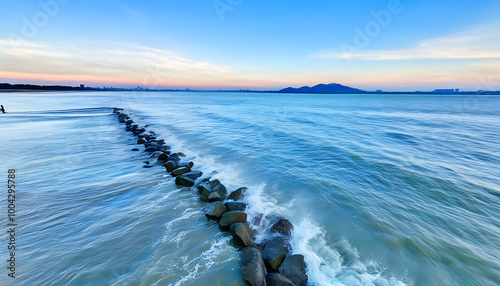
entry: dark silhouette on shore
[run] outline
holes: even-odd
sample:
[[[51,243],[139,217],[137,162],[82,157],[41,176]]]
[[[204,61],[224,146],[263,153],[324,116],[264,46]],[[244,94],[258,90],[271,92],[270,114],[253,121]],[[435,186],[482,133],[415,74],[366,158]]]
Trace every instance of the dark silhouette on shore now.
[[[3,105],[0,105],[1,107],[1,109],[0,109],[2,113],[6,113],[6,112]]]

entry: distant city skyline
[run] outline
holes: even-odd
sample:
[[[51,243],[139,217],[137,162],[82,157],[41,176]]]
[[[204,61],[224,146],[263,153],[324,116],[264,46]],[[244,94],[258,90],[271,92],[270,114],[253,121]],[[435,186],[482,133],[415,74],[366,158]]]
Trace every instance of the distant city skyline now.
[[[43,0],[39,1],[3,1],[0,13],[0,82],[97,86],[136,87],[184,89],[250,89],[263,90],[305,86],[334,82],[365,90],[399,91],[447,89],[474,90],[500,90],[500,2],[491,0],[465,1],[396,0],[320,1],[251,1],[245,0],[185,1],[153,1],[141,2],[112,0],[100,1]]]

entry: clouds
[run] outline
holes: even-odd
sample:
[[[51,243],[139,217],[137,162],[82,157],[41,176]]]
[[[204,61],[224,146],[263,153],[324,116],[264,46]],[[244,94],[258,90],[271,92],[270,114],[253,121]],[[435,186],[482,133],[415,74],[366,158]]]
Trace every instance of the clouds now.
[[[131,84],[154,85],[160,85],[164,86],[190,80],[195,84],[211,80],[221,80],[231,74],[227,67],[207,62],[187,59],[170,51],[134,45],[111,43],[87,44],[63,43],[49,43],[17,42],[17,47],[13,47],[8,40],[0,40],[0,59],[2,63],[0,70],[0,77],[8,75],[17,75],[21,78],[28,78],[31,73],[34,79],[40,78],[49,79],[60,77],[61,79],[90,78],[94,82],[127,82]]]
[[[343,58],[358,60],[410,60],[433,59],[493,59],[500,58],[500,26],[500,22],[474,27],[462,32],[437,38],[425,40],[415,46],[396,50],[365,50],[354,47],[348,52],[335,51],[315,54],[313,57],[324,58],[328,59]]]

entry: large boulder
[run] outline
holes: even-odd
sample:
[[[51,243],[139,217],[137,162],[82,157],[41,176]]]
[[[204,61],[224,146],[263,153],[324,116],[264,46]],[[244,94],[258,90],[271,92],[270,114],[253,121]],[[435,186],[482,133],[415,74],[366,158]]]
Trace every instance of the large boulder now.
[[[221,201],[221,199],[220,195],[216,192],[211,192],[207,199],[208,203],[209,202]]]
[[[231,212],[227,212],[223,215],[219,225],[220,225],[221,228],[228,228],[231,224],[236,223],[243,223],[247,221],[247,215],[245,212],[235,211],[229,211]]]
[[[190,187],[194,186],[195,182],[196,181],[191,178],[187,177],[183,175],[179,176],[177,176],[175,180],[175,184],[177,185],[181,185]]]
[[[159,162],[163,162],[167,161],[167,159],[169,156],[170,155],[166,152],[162,150],[159,151],[163,152],[157,157],[157,161]]]
[[[166,171],[170,173],[171,172],[174,170],[178,167],[178,161],[170,160],[169,160],[164,164],[163,165],[166,169]]]
[[[234,242],[238,245],[242,247],[256,247],[255,243],[254,242],[251,238],[251,236],[248,232],[248,230],[247,226],[243,223],[232,223],[230,227],[230,232],[233,237]]]
[[[277,272],[281,264],[282,264],[291,248],[290,243],[281,237],[275,237],[267,243],[262,251],[262,255],[266,266],[269,272]]]
[[[228,197],[227,198],[228,200],[232,200],[237,201],[243,198],[244,193],[247,189],[246,187],[242,187],[230,193]]]
[[[282,275],[278,273],[269,273],[266,277],[267,286],[298,286],[289,280],[289,279]]]
[[[153,158],[157,158],[164,153],[160,151],[153,151],[155,152],[151,153],[150,157]]]
[[[212,189],[213,188],[220,184],[220,181],[217,179],[210,181],[210,185]]]
[[[227,209],[230,211],[243,211],[247,208],[247,204],[242,202],[229,202],[225,204]]]
[[[209,197],[212,191],[212,189],[209,183],[208,182],[204,182],[197,186],[198,190],[200,193],[200,199],[203,201],[208,201],[208,197]]]
[[[192,171],[187,173],[186,173],[181,176],[186,177],[193,179],[191,180],[195,180],[203,175],[204,174],[200,171]]]
[[[212,188],[212,192],[214,192],[218,193],[221,199],[221,201],[225,199],[227,196],[227,191],[226,187],[222,184],[221,183]]]
[[[187,173],[191,171],[191,168],[187,167],[182,167],[178,168],[172,171],[171,174],[173,176],[177,176]]]
[[[286,258],[279,268],[280,274],[284,276],[290,280],[290,281],[299,286],[306,286],[308,279],[306,271],[307,267],[305,263],[303,255],[293,255],[287,258]]]
[[[206,216],[211,218],[220,219],[222,215],[226,210],[226,207],[220,202],[214,202],[212,203],[208,203],[202,210],[205,214]]]
[[[293,226],[287,219],[281,218],[278,221],[273,224],[271,228],[271,232],[276,233],[280,233],[286,235],[290,235],[293,228]]]
[[[255,248],[251,247],[247,247],[243,249],[242,262],[242,266],[243,278],[246,283],[251,286],[264,286],[266,285],[264,264],[263,263],[260,251]]]

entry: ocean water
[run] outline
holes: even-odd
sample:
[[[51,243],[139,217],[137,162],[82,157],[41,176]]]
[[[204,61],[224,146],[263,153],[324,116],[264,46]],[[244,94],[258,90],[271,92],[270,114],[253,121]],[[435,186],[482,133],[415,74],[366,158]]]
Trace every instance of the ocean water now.
[[[240,253],[231,244],[230,235],[220,231],[216,223],[205,218],[200,210],[204,205],[193,190],[177,187],[161,166],[145,169],[143,161],[150,161],[147,152],[133,152],[137,141],[113,115],[110,107],[124,107],[139,124],[146,124],[177,151],[183,151],[195,164],[195,168],[220,179],[231,191],[242,186],[249,187],[244,200],[250,204],[249,221],[263,213],[265,218],[255,227],[259,232],[257,243],[269,237],[269,217],[281,214],[294,224],[292,242],[295,253],[304,255],[308,266],[309,285],[500,285],[500,97],[486,96],[368,95],[313,95],[211,92],[46,92],[40,93],[0,93],[0,101],[9,113],[0,115],[0,152],[2,180],[7,181],[7,169],[16,169],[16,260],[16,279],[7,278],[7,234],[2,230],[0,237],[2,285],[231,285],[235,280],[241,285]],[[3,183],[0,222],[4,226],[7,222],[6,187]]]

